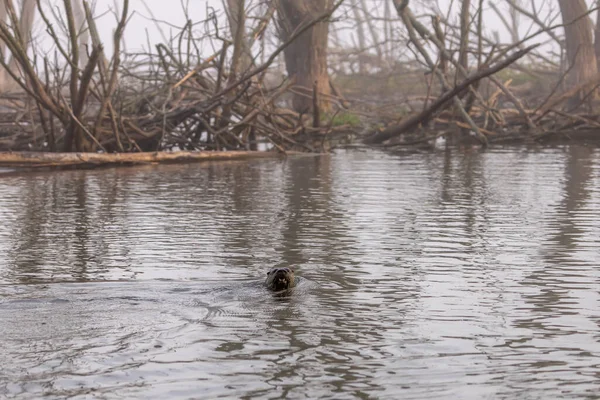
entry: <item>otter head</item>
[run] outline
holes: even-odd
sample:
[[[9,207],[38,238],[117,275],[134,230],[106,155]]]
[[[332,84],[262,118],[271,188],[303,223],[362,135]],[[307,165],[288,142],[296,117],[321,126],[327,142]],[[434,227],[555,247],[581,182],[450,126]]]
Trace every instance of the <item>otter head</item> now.
[[[290,268],[285,267],[283,268],[273,268],[267,272],[266,286],[270,289],[274,291],[278,291],[285,290],[291,288],[295,286],[295,279],[294,270]]]

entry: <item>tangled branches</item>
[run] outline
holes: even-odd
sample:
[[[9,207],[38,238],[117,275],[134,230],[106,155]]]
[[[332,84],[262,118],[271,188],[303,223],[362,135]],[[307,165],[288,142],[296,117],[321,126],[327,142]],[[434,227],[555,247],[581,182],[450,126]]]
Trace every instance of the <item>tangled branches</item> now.
[[[84,1],[86,21],[92,40],[85,64],[80,58],[79,33],[70,0],[64,0],[66,27],[68,38],[66,47],[60,39],[38,0],[38,10],[53,41],[59,61],[52,62],[46,57],[41,61],[27,53],[28,43],[18,30],[17,12],[8,6],[9,23],[0,22],[0,38],[18,65],[18,72],[10,69],[5,61],[0,62],[23,91],[10,94],[4,93],[0,98],[0,150],[112,152],[130,152],[176,150],[255,150],[262,144],[282,150],[320,151],[326,140],[344,131],[346,127],[323,124],[312,115],[302,115],[282,106],[281,99],[293,82],[287,81],[275,86],[266,84],[267,70],[284,48],[310,27],[330,17],[332,9],[302,26],[261,64],[242,71],[236,71],[236,63],[226,63],[228,47],[241,48],[243,35],[236,35],[233,42],[221,38],[221,48],[208,57],[202,57],[196,46],[190,26],[185,26],[172,43],[156,45],[156,52],[124,56],[120,46],[128,19],[129,0],[124,1],[114,34],[112,57],[107,59],[92,12]],[[265,20],[274,14],[270,8]],[[66,65],[68,73],[59,65]]]

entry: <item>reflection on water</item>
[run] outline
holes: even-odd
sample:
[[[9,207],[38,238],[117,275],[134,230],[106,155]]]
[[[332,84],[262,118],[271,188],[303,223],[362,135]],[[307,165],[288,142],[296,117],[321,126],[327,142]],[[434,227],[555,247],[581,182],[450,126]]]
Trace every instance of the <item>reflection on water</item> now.
[[[600,390],[599,300],[600,220],[600,150],[573,146],[554,149],[515,149],[482,153],[454,150],[428,154],[393,155],[376,152],[352,152],[320,157],[245,162],[6,175],[0,177],[0,382],[0,397],[183,398],[519,398],[595,398]],[[271,266],[294,266],[302,281],[287,298],[275,296],[260,285]]]

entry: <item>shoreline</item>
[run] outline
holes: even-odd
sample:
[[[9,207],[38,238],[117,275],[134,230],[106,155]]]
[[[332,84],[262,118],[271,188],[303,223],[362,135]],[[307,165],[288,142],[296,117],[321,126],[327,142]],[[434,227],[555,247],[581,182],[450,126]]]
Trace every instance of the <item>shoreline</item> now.
[[[165,164],[185,164],[218,161],[238,161],[260,159],[284,159],[290,156],[315,156],[325,154],[321,153],[290,151],[284,153],[276,151],[192,151],[119,153],[59,152],[0,151],[0,174],[15,172],[63,170],[68,169],[90,169],[106,167]],[[502,135],[491,140],[487,149],[497,147],[516,146],[537,147],[578,145],[583,146],[600,146],[600,134],[596,131],[579,132],[575,131],[570,134],[562,132],[553,132],[538,138],[521,135]],[[421,136],[418,140],[394,142],[377,145],[366,145],[360,142],[335,148],[339,150],[350,150],[355,148],[370,149],[377,151],[386,150],[435,149],[431,140],[435,141],[435,136]],[[460,148],[464,146],[482,146],[473,137],[454,143],[448,144],[452,148]]]

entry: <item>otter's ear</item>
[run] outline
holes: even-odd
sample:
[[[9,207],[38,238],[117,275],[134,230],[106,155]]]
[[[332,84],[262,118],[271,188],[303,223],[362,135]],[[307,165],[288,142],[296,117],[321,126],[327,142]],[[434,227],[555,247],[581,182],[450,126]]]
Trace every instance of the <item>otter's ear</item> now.
[[[270,276],[271,271],[269,271],[266,273],[268,277],[269,274]]]
[[[296,272],[295,271],[292,267],[291,270],[292,272]]]

